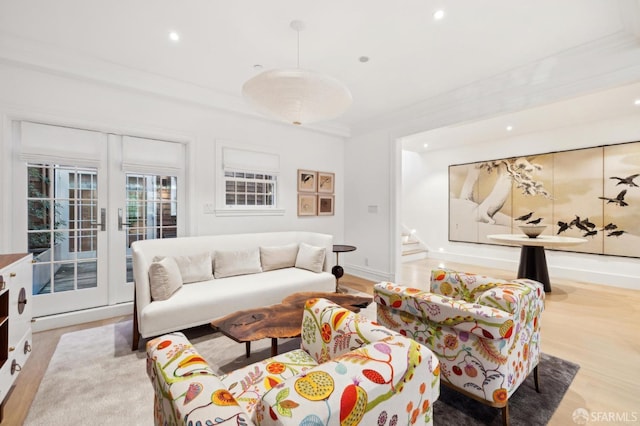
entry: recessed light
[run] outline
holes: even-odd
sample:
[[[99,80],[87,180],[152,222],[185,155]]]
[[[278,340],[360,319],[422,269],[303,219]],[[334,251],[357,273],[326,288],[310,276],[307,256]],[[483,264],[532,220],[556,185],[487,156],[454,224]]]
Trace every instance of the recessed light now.
[[[176,31],[172,31],[168,33],[170,34],[168,35],[170,40],[176,42],[180,40],[180,36]]]
[[[254,64],[253,67],[255,70],[261,70],[263,69],[263,65],[259,64]]]
[[[506,127],[507,132],[508,131],[512,131],[513,130],[513,126],[509,125]]]
[[[639,106],[640,106],[640,97],[638,100],[637,98],[634,102],[634,105]]]
[[[370,58],[366,56],[362,56],[358,58],[361,63],[365,63],[368,62]]]
[[[428,146],[428,143],[424,143],[423,147],[426,148],[428,148],[429,144]]]
[[[444,10],[440,9],[436,11],[435,11],[433,15],[434,20],[439,20],[443,19],[445,14]]]

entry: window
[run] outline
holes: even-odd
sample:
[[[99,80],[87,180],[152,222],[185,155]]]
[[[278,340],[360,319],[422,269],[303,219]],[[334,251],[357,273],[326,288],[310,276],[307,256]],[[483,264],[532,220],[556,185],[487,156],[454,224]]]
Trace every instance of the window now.
[[[126,260],[127,282],[133,281],[133,277],[131,243],[135,241],[149,239],[173,238],[177,237],[177,228],[178,220],[177,213],[178,209],[177,192],[177,176],[152,175],[129,173],[126,176],[127,209],[125,221],[127,223]]]
[[[216,150],[219,159],[217,172],[218,180],[216,199],[216,215],[221,216],[280,215],[284,214],[284,210],[278,208],[279,203],[278,190],[279,155],[262,151],[258,148],[244,149],[218,144]]]
[[[277,177],[274,175],[258,173],[243,172],[225,171],[225,206],[241,206],[276,207],[275,200],[276,200],[275,193],[277,181]]]

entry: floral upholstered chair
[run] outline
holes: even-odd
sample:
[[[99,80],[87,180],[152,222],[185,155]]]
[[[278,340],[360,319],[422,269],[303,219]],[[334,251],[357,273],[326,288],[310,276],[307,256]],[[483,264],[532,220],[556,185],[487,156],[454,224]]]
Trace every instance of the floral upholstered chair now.
[[[379,323],[425,345],[434,352],[440,361],[443,383],[470,397],[492,406],[502,408],[503,424],[508,425],[508,399],[531,372],[534,371],[535,387],[539,391],[537,370],[540,354],[540,315],[544,308],[544,293],[542,284],[526,279],[507,281],[474,274],[461,273],[445,269],[432,270],[430,292],[385,282],[374,285],[374,300],[377,305],[377,318]]]
[[[218,377],[182,333],[171,333],[147,342],[147,371],[155,390],[154,413],[155,425],[181,425],[198,426],[226,424],[241,425],[359,425],[432,424],[432,407],[439,394],[439,364],[437,358],[424,346],[325,299],[310,299],[305,306],[301,330],[301,348],[250,365]]]

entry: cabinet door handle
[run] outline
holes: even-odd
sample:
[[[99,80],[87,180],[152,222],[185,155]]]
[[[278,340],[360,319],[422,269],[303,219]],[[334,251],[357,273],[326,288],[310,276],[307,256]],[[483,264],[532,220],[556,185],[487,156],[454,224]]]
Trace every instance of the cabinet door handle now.
[[[11,368],[11,375],[12,375],[17,371],[21,371],[21,366],[19,365],[15,359],[12,361]]]
[[[25,306],[27,303],[26,291],[24,287],[21,289],[19,293],[18,300],[18,313],[21,314],[24,312]]]
[[[11,272],[9,275],[11,279],[12,278],[16,277],[16,273],[15,272]]]
[[[15,347],[14,346],[10,346],[8,350],[10,351],[8,352],[11,352],[15,350]]]

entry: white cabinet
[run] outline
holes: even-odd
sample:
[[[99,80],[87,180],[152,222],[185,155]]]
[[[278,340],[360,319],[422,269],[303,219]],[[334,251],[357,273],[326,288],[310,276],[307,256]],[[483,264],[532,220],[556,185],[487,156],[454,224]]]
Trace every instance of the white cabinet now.
[[[31,352],[32,337],[31,332],[31,320],[32,258],[32,254],[8,254],[0,256],[0,399],[1,403],[0,410],[0,422],[2,417],[5,400],[10,389],[19,374]]]

